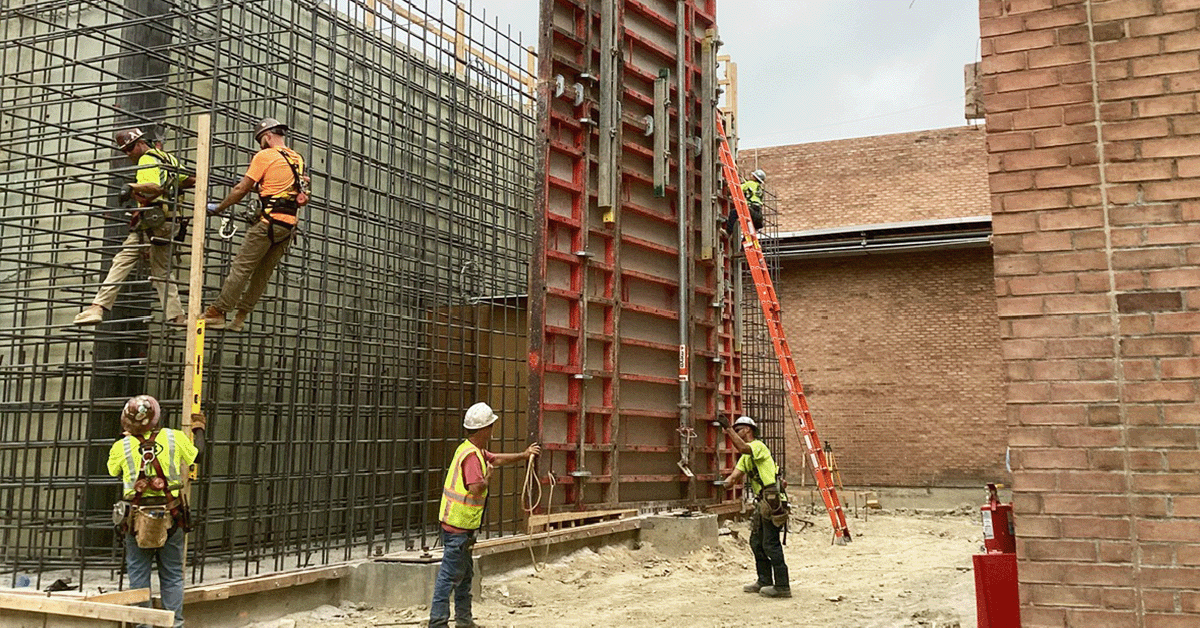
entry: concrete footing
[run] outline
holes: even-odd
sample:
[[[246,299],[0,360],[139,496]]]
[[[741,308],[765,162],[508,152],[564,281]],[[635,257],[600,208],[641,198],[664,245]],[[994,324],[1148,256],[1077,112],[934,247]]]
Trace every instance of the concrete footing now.
[[[269,585],[271,590],[239,588],[236,583],[230,583],[228,594],[208,590],[202,600],[184,606],[188,622],[212,628],[238,628],[257,622],[272,621],[288,614],[312,610],[323,605],[339,605],[344,601],[374,606],[407,607],[429,605],[440,564],[439,555],[411,552],[324,569],[323,579],[283,581]],[[679,556],[696,549],[717,545],[718,521],[716,514],[693,514],[687,515],[657,515],[614,521],[607,525],[585,526],[564,531],[562,536],[515,537],[511,542],[488,540],[475,556],[474,595],[482,597],[482,582],[485,577],[531,566],[535,560],[539,563],[553,561],[585,548],[596,550],[606,546],[634,547],[638,541],[650,543],[658,551],[669,556]]]
[[[718,517],[713,514],[704,514],[688,513],[681,515],[655,515],[646,517],[642,523],[640,534],[641,541],[649,543],[658,551],[666,556],[675,557],[705,547],[716,547],[718,535]]]
[[[350,574],[341,581],[341,599],[374,606],[405,607],[429,604],[432,598],[433,589],[440,566],[440,561],[423,563],[373,561],[356,564]],[[481,578],[477,577],[473,581],[473,594],[477,597],[482,595]],[[480,572],[479,560],[475,559],[474,568],[476,575]]]

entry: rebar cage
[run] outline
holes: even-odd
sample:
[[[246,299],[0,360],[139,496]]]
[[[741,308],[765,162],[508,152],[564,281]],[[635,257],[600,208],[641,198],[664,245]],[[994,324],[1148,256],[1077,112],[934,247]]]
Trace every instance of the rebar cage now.
[[[302,210],[299,234],[243,330],[208,332],[202,398],[208,420],[207,449],[191,491],[196,530],[189,538],[190,582],[209,582],[429,547],[436,542],[437,508],[445,466],[462,435],[462,413],[474,401],[487,401],[503,416],[491,449],[514,452],[527,444],[528,275],[534,184],[533,49],[467,2],[359,0],[0,0],[0,385],[0,569],[14,584],[27,574],[37,587],[60,577],[105,584],[120,577],[121,553],[109,516],[121,486],[105,467],[109,446],[120,436],[119,409],[129,396],[147,392],[161,399],[169,428],[182,425],[186,333],[164,321],[164,305],[144,264],[124,281],[114,307],[98,326],[75,326],[71,318],[90,303],[128,232],[129,211],[117,196],[137,170],[113,145],[114,132],[135,126],[181,161],[183,174],[195,173],[199,115],[208,113],[210,200],[218,200],[241,178],[255,150],[253,127],[264,116],[289,124],[288,144],[305,158],[312,178],[313,201]],[[764,438],[782,459],[783,401],[775,362],[750,281],[742,292],[743,407],[764,422]],[[254,208],[243,202],[229,226],[214,217],[189,229],[206,229],[203,294],[189,293],[190,239],[137,245],[169,247],[173,263],[169,278],[185,303],[214,301]],[[521,468],[505,468],[493,482],[484,533],[493,537],[522,530]],[[186,192],[174,200],[177,216],[189,215],[195,198]],[[568,507],[561,491],[554,508]]]
[[[533,171],[529,51],[517,37],[469,6],[435,0],[403,3],[289,0],[96,0],[3,3],[0,96],[0,510],[0,545],[6,572],[44,577],[120,567],[109,512],[120,486],[104,469],[108,448],[120,435],[119,410],[126,397],[147,391],[162,400],[168,426],[180,427],[185,333],[163,322],[163,307],[143,267],[124,283],[116,305],[98,327],[76,327],[71,318],[91,300],[128,231],[128,210],[119,206],[117,192],[137,169],[112,145],[114,131],[137,126],[194,173],[198,114],[211,114],[211,197],[218,200],[241,178],[256,147],[251,133],[259,117],[276,117],[292,127],[287,142],[308,161],[314,194],[301,216],[300,232],[242,333],[209,331],[203,396],[209,442],[191,498],[198,525],[190,544],[191,580],[246,576],[433,544],[444,466],[461,436],[462,413],[474,401],[488,401],[504,416],[493,447],[499,451],[523,447],[525,300]],[[188,294],[189,241],[139,245],[171,247],[174,263],[170,278],[185,299],[212,303],[243,234],[224,240],[210,217],[204,258],[204,295]],[[493,536],[517,529],[519,469],[495,481],[485,530]],[[191,215],[192,196],[176,198],[178,215]]]

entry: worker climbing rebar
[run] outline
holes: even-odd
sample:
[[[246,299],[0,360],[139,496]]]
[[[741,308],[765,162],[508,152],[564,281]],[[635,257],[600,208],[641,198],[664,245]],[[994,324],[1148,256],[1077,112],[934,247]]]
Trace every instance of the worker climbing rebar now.
[[[234,260],[229,274],[217,299],[204,313],[206,327],[213,329],[226,329],[226,314],[236,308],[236,315],[227,328],[232,331],[241,331],[249,314],[262,296],[272,273],[294,239],[298,221],[298,210],[309,202],[309,182],[303,158],[287,146],[285,138],[290,127],[273,118],[265,118],[258,124],[254,137],[260,148],[253,158],[245,175],[221,202],[208,204],[207,210],[210,215],[218,215],[239,202],[256,187],[263,206],[253,225],[246,230],[242,245]]]
[[[129,235],[122,244],[122,248],[113,258],[109,271],[91,305],[76,315],[73,322],[78,325],[100,324],[106,312],[112,309],[123,282],[141,259],[148,258],[150,265],[150,281],[158,293],[160,303],[165,301],[164,319],[169,323],[184,324],[185,318],[177,287],[170,281],[171,261],[170,251],[172,239],[177,231],[173,206],[180,190],[192,187],[196,179],[183,173],[177,159],[159,147],[152,149],[139,127],[117,132],[114,139],[117,149],[125,153],[138,166],[135,183],[122,186],[121,201],[135,200],[140,208],[133,212]]]

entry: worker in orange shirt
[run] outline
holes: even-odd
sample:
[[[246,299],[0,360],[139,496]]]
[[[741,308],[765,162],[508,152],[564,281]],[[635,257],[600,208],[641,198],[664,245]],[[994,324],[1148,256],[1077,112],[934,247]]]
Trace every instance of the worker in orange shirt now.
[[[232,268],[217,299],[204,313],[206,327],[216,329],[226,329],[226,314],[236,307],[237,312],[228,329],[241,332],[247,317],[263,294],[271,274],[292,242],[296,228],[298,209],[308,203],[308,182],[303,157],[286,146],[285,139],[288,127],[274,118],[265,118],[259,123],[254,136],[261,149],[253,158],[244,177],[221,202],[208,204],[209,215],[218,215],[239,202],[257,186],[263,208],[254,225],[247,229],[241,248],[232,263]]]

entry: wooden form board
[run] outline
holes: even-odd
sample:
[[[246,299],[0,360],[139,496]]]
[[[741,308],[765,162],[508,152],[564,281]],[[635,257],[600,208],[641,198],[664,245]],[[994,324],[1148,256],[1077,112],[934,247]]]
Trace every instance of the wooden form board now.
[[[94,622],[98,625],[110,624],[114,622],[124,622],[169,627],[174,625],[174,613],[169,611],[74,599],[64,599],[34,595],[0,593],[0,610],[46,615],[46,625],[55,626],[54,620],[50,618],[64,617]],[[79,625],[78,621],[72,624]]]
[[[705,505],[729,500],[731,492],[712,483],[731,467],[732,451],[713,420],[718,413],[735,417],[741,410],[741,384],[730,293],[731,258],[710,248],[729,245],[706,224],[726,215],[725,201],[703,193],[714,188],[713,150],[703,127],[715,104],[714,65],[715,0],[542,0],[538,76],[539,188],[535,196],[534,245],[529,294],[530,438],[544,445],[538,475],[544,483],[552,472],[558,489],[553,509],[594,510],[646,505]],[[685,461],[693,477],[676,464]]]

